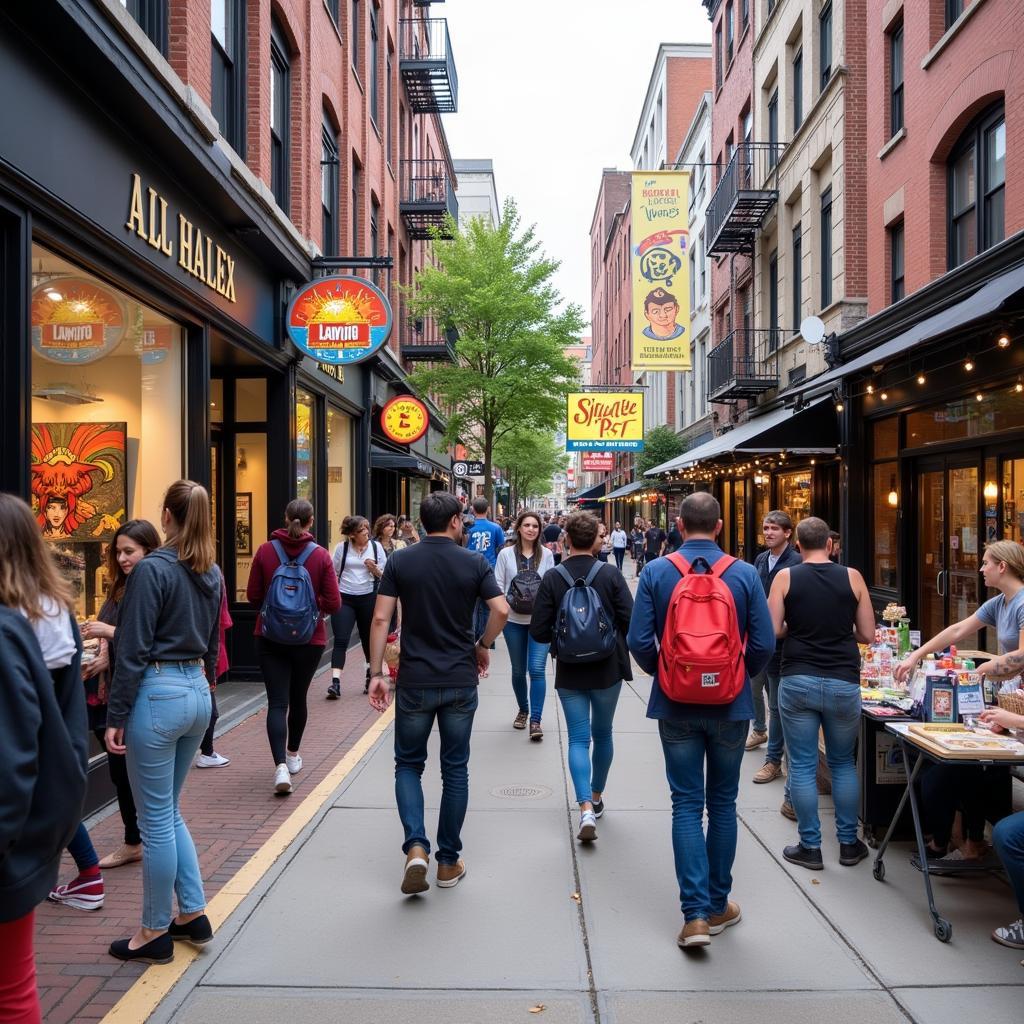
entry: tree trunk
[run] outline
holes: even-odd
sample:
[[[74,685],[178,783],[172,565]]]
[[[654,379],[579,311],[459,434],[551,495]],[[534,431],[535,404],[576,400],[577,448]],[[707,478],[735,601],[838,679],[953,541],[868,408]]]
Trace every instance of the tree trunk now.
[[[492,468],[493,446],[493,432],[489,429],[485,427],[484,433],[483,450],[484,478],[484,495],[493,512],[493,489]]]

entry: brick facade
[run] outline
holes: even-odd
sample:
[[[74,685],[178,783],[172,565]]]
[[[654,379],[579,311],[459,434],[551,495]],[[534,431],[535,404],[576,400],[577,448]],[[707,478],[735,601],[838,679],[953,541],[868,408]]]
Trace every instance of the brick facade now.
[[[947,271],[947,158],[964,130],[975,117],[998,102],[1004,103],[1006,132],[1004,236],[1024,229],[1024,191],[1014,186],[1024,178],[1024,68],[1019,57],[1024,48],[1024,23],[1017,0],[974,0],[949,30],[944,29],[942,0],[923,0],[914,4],[883,0],[866,0],[866,62],[878,72],[866,77],[866,235],[868,251],[878,256],[867,263],[868,313],[875,313],[892,302],[889,229],[902,221],[904,228],[904,293],[908,295]],[[903,21],[904,133],[895,139],[890,120],[891,67],[890,50],[891,31]]]

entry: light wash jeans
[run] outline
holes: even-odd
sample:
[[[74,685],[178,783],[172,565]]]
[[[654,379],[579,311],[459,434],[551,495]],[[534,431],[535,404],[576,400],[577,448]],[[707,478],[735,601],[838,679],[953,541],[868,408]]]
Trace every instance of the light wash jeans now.
[[[578,803],[592,801],[593,792],[603,793],[614,754],[612,731],[613,720],[621,689],[621,681],[610,687],[594,690],[574,690],[562,688],[557,690],[565,716],[568,735],[568,765]]]
[[[503,629],[511,663],[512,685],[520,712],[529,712],[530,720],[537,723],[541,722],[546,693],[546,661],[550,645],[540,643],[529,636],[529,625],[508,622]],[[527,688],[527,674],[530,681],[529,692]]]
[[[840,843],[853,844],[857,839],[859,788],[855,763],[855,752],[861,712],[860,688],[857,683],[832,678],[806,675],[782,676],[779,693],[779,704],[789,761],[790,800],[797,815],[800,844],[808,849],[820,849],[821,834],[818,806],[817,773],[819,728],[824,732],[826,757],[831,773],[832,795],[835,808],[837,837]]]
[[[151,664],[145,671],[124,733],[129,778],[138,809],[139,826],[144,848],[142,926],[151,930],[167,931],[172,919],[172,894],[176,894],[179,912],[185,914],[204,910],[206,903],[197,854],[192,838],[179,810],[179,795],[211,716],[210,688],[200,664],[164,662]]]

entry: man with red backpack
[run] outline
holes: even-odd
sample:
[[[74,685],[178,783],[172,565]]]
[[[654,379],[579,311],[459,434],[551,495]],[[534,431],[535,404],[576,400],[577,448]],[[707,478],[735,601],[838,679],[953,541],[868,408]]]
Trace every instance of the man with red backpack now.
[[[685,539],[679,551],[650,563],[640,577],[627,643],[640,668],[654,676],[647,715],[658,722],[673,803],[672,838],[684,925],[676,940],[681,948],[708,946],[711,937],[741,920],[740,905],[729,899],[737,838],[736,800],[746,737],[754,707],[750,679],[765,667],[775,651],[775,634],[762,585],[754,567],[724,554],[716,540],[722,526],[720,504],[710,493],[698,492],[684,499],[678,524]],[[709,820],[706,837],[702,826],[705,804]]]

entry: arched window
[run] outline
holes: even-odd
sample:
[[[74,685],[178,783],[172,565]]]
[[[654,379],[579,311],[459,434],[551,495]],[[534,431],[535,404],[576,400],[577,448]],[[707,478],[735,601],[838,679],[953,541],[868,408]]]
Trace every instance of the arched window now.
[[[953,269],[1004,239],[1005,171],[1006,134],[1004,106],[1001,102],[986,111],[967,128],[950,154],[947,164],[948,268]]]

